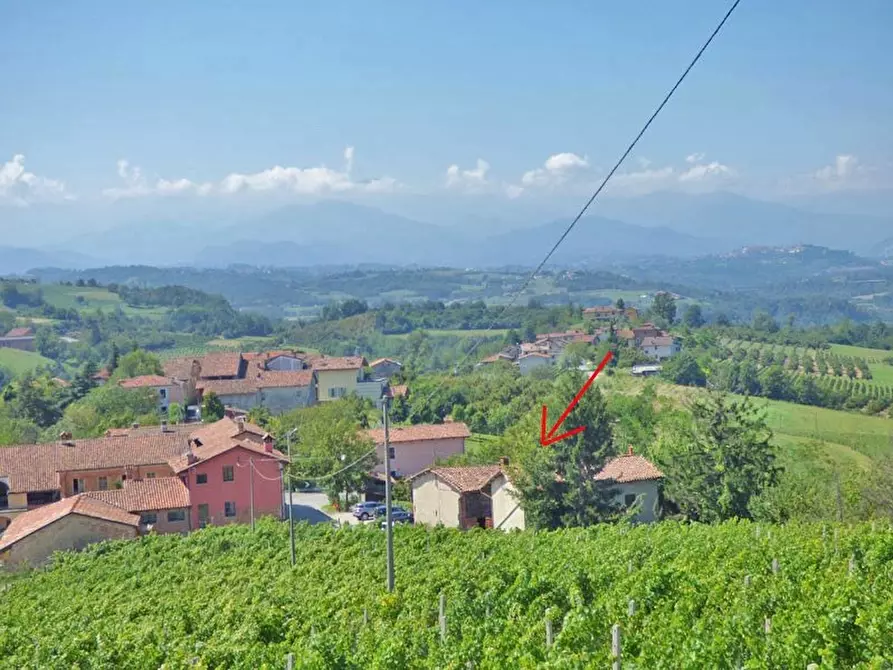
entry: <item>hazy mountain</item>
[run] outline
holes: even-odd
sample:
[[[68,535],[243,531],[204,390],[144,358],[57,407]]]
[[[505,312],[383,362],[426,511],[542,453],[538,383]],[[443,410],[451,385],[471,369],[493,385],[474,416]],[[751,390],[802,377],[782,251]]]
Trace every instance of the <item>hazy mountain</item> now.
[[[785,204],[758,200],[735,194],[722,192],[695,195],[675,192],[659,192],[636,198],[606,200],[598,205],[600,212],[627,222],[644,226],[664,226],[681,233],[725,241],[728,247],[748,245],[783,245],[811,244],[851,250],[860,253],[869,252],[877,239],[883,237],[893,226],[893,219],[861,215],[805,211]]]
[[[6,275],[23,274],[32,268],[44,266],[54,266],[75,269],[83,269],[95,266],[98,262],[96,258],[73,252],[64,252],[46,251],[33,249],[12,247],[0,247],[0,275]]]

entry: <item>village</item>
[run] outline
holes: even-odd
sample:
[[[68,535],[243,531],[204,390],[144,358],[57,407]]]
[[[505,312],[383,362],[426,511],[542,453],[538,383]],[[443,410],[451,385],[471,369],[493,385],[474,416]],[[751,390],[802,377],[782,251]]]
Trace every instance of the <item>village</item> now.
[[[410,390],[401,382],[401,362],[385,358],[368,362],[363,356],[329,357],[289,349],[260,352],[222,352],[164,360],[162,375],[140,375],[111,382],[108,370],[98,371],[95,384],[115,383],[123,389],[148,389],[156,396],[161,425],[112,428],[102,437],[78,440],[63,432],[55,442],[0,448],[0,563],[9,568],[46,563],[54,551],[79,549],[98,541],[136,537],[151,533],[187,533],[209,526],[237,523],[252,524],[265,515],[285,520],[306,505],[316,505],[314,519],[358,523],[383,517],[384,481],[405,482],[411,495],[410,510],[397,509],[399,521],[464,529],[479,527],[506,531],[525,528],[525,517],[506,457],[491,465],[445,466],[450,459],[464,454],[471,432],[465,423],[448,418],[443,422],[391,426],[388,434],[390,473],[385,473],[385,430],[380,426],[363,429],[363,437],[375,444],[375,465],[367,473],[362,499],[351,511],[323,512],[318,498],[295,491],[289,475],[290,448],[247,417],[259,407],[273,415],[352,397],[366,400],[379,411]],[[606,328],[537,335],[535,342],[518,345],[480,361],[479,367],[503,360],[518,366],[522,375],[541,365],[556,365],[565,347],[574,342],[597,344],[611,335],[660,362],[678,352],[678,342],[650,323],[614,330],[614,318],[636,318],[631,311],[611,307],[586,310],[587,318],[610,321]],[[635,522],[649,522],[658,519],[661,471],[629,446],[627,453],[610,460],[594,478],[610,484],[617,508],[635,508]],[[216,421],[202,422],[200,406],[211,395],[224,405],[224,417]],[[187,408],[183,423],[168,423],[168,412],[174,404]],[[32,334],[18,332],[7,335],[18,343]]]

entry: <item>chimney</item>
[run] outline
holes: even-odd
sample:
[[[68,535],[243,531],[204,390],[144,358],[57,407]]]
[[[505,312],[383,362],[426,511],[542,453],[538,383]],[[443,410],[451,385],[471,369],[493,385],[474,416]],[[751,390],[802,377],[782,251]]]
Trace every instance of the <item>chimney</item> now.
[[[504,456],[499,459],[499,465],[504,467],[509,465],[509,458]]]
[[[60,433],[59,437],[61,441],[71,440],[72,439],[72,435],[69,431],[64,431]]]
[[[161,432],[163,433],[167,432],[167,428],[168,426],[167,421],[164,421],[164,420],[160,422]]]
[[[244,416],[240,416],[236,418],[236,422],[239,430],[244,432]]]
[[[274,439],[269,433],[265,433],[263,437],[263,441],[265,452],[269,453],[273,452]]]
[[[187,461],[187,463],[191,465],[191,464],[195,463],[198,459],[194,453],[192,448],[193,444],[193,440],[191,439],[187,441],[187,450],[185,454]]]
[[[134,422],[132,425],[132,429],[135,429],[133,430],[139,429],[140,425],[138,422]]]
[[[628,445],[627,456],[630,456],[634,455],[633,451],[633,447],[632,445]]]

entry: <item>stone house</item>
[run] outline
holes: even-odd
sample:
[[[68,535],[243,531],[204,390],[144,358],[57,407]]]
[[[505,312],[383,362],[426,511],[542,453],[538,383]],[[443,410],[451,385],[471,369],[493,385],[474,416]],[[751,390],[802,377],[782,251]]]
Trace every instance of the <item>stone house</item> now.
[[[634,454],[631,445],[626,454],[610,460],[600,472],[595,476],[595,480],[609,483],[615,492],[615,503],[622,508],[628,508],[637,504],[641,506],[635,520],[646,523],[659,520],[660,486],[664,476],[658,468],[644,457]]]
[[[464,529],[476,527],[493,527],[493,502],[491,496],[491,482],[503,473],[500,466],[470,466],[466,467],[430,467],[411,477],[414,520],[418,523]]]
[[[389,431],[389,438],[391,453],[391,475],[398,478],[409,476],[433,465],[440,459],[445,459],[465,452],[465,441],[471,434],[467,426],[459,421],[440,424],[421,424],[405,426],[392,426]],[[378,462],[374,469],[375,473],[384,474],[384,432],[383,428],[365,430],[365,435],[373,440],[376,446]]]

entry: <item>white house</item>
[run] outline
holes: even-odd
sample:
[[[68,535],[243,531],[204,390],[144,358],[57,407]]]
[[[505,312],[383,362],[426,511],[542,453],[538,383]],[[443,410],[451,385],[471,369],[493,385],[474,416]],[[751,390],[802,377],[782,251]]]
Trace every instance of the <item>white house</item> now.
[[[681,349],[678,340],[671,336],[647,336],[642,339],[641,350],[650,357],[657,360],[665,360],[679,353]]]
[[[525,528],[525,517],[517,491],[505,472],[501,471],[490,483],[490,490],[492,505],[493,528],[505,531]]]
[[[640,508],[635,520],[641,522],[650,522],[658,520],[660,483],[664,476],[660,470],[645,458],[634,454],[631,445],[627,453],[608,462],[602,470],[595,476],[596,480],[608,483],[615,492],[615,502],[619,507],[627,508],[639,503]]]
[[[402,364],[395,360],[387,358],[381,358],[371,362],[369,365],[372,371],[374,378],[382,378],[387,379],[399,373],[402,369]]]

